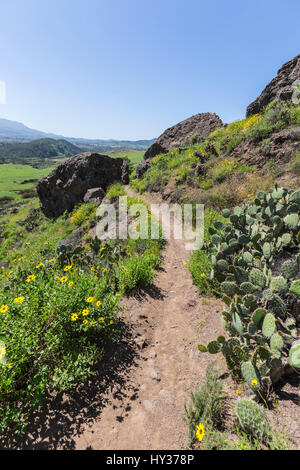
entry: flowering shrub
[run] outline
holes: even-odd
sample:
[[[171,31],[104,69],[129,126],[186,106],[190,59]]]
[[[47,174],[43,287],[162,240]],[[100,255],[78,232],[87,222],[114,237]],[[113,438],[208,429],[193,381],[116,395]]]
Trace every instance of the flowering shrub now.
[[[154,269],[159,265],[161,240],[116,240],[103,243],[95,239],[73,248],[62,245],[57,249],[57,242],[66,237],[78,226],[88,229],[90,218],[94,216],[96,205],[84,204],[76,208],[70,218],[63,216],[54,221],[50,221],[37,211],[39,223],[34,231],[27,233],[21,239],[14,236],[14,231],[23,225],[29,213],[36,222],[30,209],[18,212],[15,220],[9,220],[9,230],[0,231],[8,249],[0,253],[0,433],[13,426],[21,432],[27,424],[30,413],[41,405],[49,394],[65,392],[92,375],[95,363],[102,359],[105,344],[118,341],[120,328],[117,317],[120,310],[119,304],[122,294],[138,287],[148,285],[154,277]],[[139,201],[129,198],[129,205]]]
[[[0,412],[0,429],[2,430],[12,422],[20,420],[17,424],[20,429],[25,422],[29,409],[38,407],[47,393],[53,391],[60,392],[68,389],[91,374],[93,362],[100,359],[104,341],[116,339],[115,327],[116,315],[119,310],[119,294],[112,292],[109,276],[102,272],[98,277],[93,269],[88,271],[68,265],[62,270],[48,260],[33,267],[31,271],[19,269],[7,273],[3,272],[1,282],[3,288],[0,294],[0,327],[2,346],[2,356],[6,356],[0,366],[0,398],[2,405]]]

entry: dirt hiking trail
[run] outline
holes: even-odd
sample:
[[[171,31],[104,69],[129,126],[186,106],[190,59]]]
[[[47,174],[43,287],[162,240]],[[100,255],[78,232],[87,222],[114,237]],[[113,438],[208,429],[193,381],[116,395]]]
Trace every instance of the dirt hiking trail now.
[[[136,332],[135,341],[139,350],[135,365],[130,372],[126,383],[121,385],[129,390],[125,400],[119,400],[118,385],[114,387],[107,404],[98,420],[84,431],[76,440],[76,449],[179,449],[187,445],[187,428],[183,421],[185,401],[189,401],[190,392],[202,383],[208,362],[212,360],[211,356],[200,353],[197,349],[200,337],[203,342],[222,333],[218,312],[222,307],[222,303],[214,299],[207,299],[203,304],[200,298],[197,289],[193,284],[187,266],[182,263],[189,258],[191,253],[185,250],[184,241],[172,239],[166,243],[163,255],[163,265],[154,282],[153,288],[142,299],[130,298],[125,301],[126,309],[122,317],[133,325]],[[146,194],[145,200],[150,203],[159,202]],[[127,188],[128,195],[134,194]]]

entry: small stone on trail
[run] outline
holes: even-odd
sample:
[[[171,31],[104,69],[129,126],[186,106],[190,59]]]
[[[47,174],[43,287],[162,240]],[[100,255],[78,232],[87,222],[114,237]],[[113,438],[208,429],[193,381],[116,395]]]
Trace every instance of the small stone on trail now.
[[[161,380],[160,375],[155,369],[151,368],[149,370],[149,377],[154,380],[159,381]]]

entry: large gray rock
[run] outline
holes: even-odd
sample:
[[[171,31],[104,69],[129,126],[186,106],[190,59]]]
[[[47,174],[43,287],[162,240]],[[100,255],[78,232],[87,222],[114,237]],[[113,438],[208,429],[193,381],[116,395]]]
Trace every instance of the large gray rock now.
[[[105,196],[105,191],[101,188],[91,188],[93,189],[88,189],[83,199],[84,202],[95,202],[100,204],[104,198]]]
[[[94,188],[102,188],[105,192],[109,185],[118,181],[128,184],[129,174],[128,162],[121,158],[114,158],[96,153],[83,153],[67,159],[55,169],[47,176],[39,181],[37,185],[37,191],[40,201],[42,211],[48,217],[57,217],[63,214],[66,210],[71,211],[75,205],[84,200],[86,195],[86,201],[92,193],[87,191]],[[102,194],[99,189],[98,194]]]
[[[183,144],[197,134],[200,140],[206,137],[215,129],[223,125],[221,120],[215,113],[202,113],[193,116],[183,121],[182,121],[168,129],[149,147],[144,156],[145,160],[151,159],[160,153],[167,153],[172,148],[177,147]]]
[[[287,101],[291,99],[294,92],[294,88],[293,85],[296,80],[300,80],[300,55],[298,55],[283,65],[279,70],[276,77],[267,85],[258,98],[254,101],[247,107],[246,116],[248,117],[254,114],[261,112],[264,106],[268,105],[271,102],[276,99],[279,100],[283,100]]]

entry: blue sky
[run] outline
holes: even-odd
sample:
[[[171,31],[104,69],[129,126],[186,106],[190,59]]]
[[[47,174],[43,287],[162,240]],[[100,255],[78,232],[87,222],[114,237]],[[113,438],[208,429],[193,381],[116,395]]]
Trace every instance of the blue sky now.
[[[226,122],[243,117],[247,105],[257,96],[283,63],[300,53],[300,0],[204,1],[198,0],[11,0],[1,3],[0,54],[0,80],[6,81],[7,103],[0,106],[0,117],[20,121],[31,127],[68,136],[95,138],[140,139],[156,137],[168,127],[198,112],[215,112]]]

